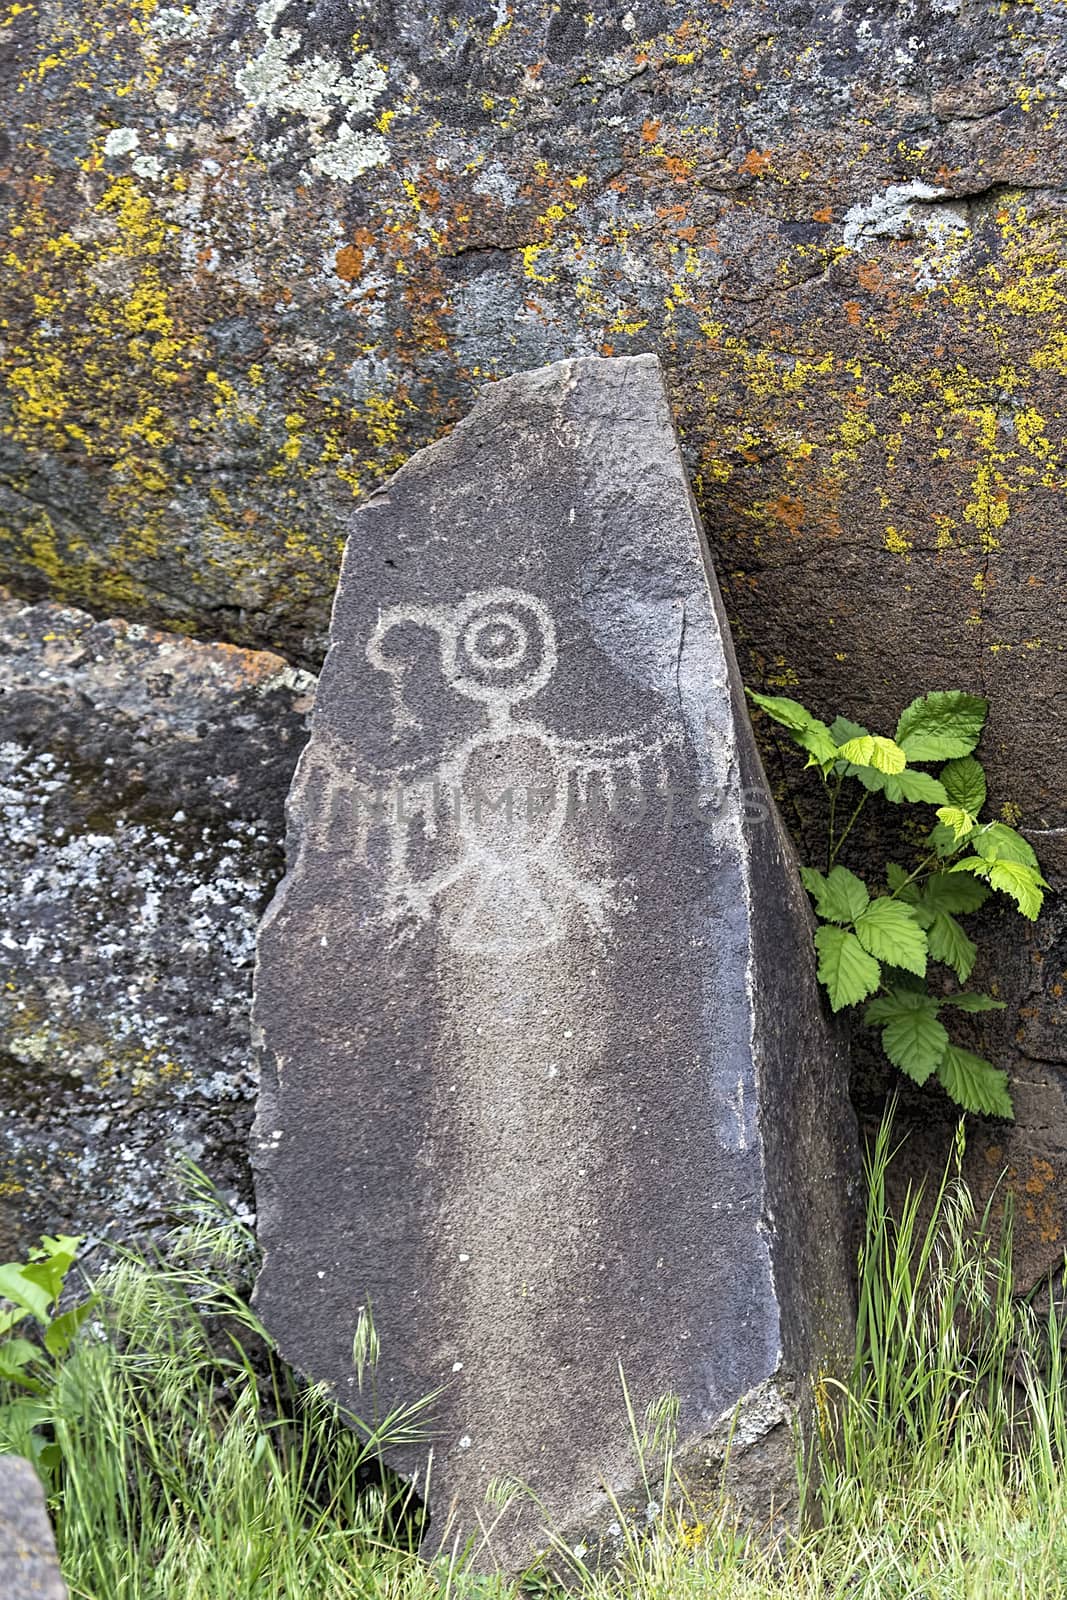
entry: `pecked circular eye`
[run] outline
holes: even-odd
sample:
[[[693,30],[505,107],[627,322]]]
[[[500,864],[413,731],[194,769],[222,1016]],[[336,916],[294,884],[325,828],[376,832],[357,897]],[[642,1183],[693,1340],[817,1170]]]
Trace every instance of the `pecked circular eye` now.
[[[461,663],[486,672],[510,672],[525,660],[529,647],[529,633],[521,619],[500,609],[475,618],[467,624],[460,639],[459,654]]]
[[[518,590],[498,589],[472,595],[457,608],[453,625],[443,640],[443,669],[458,692],[470,698],[507,704],[535,694],[548,680],[556,664],[555,628],[546,607],[535,597]]]

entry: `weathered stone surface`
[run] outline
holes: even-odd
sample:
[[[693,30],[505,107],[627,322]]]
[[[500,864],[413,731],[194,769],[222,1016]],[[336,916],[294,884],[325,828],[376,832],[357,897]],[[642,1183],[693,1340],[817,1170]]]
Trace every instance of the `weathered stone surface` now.
[[[5,1134],[0,1186],[0,1257],[12,1258],[41,1231],[144,1232],[165,1217],[174,1193],[169,1160],[176,1150],[195,1156],[219,1182],[247,1195],[245,1148],[254,1087],[248,1048],[248,994],[256,922],[281,870],[282,805],[300,745],[313,680],[271,655],[196,644],[135,625],[102,622],[46,602],[31,607],[0,601],[0,968],[0,1066]]]
[[[654,0],[604,11],[550,0],[460,1],[445,9],[373,0],[206,0],[189,10],[148,0],[55,0],[13,9],[0,30],[1,182],[11,218],[4,274],[6,432],[0,437],[0,564],[18,588],[318,661],[339,548],[352,503],[464,411],[480,382],[570,354],[660,352],[746,676],[870,722],[931,686],[980,688],[993,702],[987,742],[993,797],[1041,829],[1066,828],[1062,523],[1065,350],[1062,7],[991,0],[739,0],[711,7]],[[1000,1057],[1019,1079],[1042,1076],[1041,1106],[1019,1095],[1020,1184],[1033,1146],[1067,1193],[1062,1029],[1035,1067],[1031,1028]],[[1058,1008],[1067,920],[1058,908],[1030,946],[1021,990]],[[1035,1223],[1029,1245],[1055,1259],[1066,1235],[1044,1242]],[[999,942],[996,964],[1015,969],[1015,934]]]
[[[288,875],[260,931],[254,1018],[263,1074],[254,1145],[263,1264],[257,1303],[285,1353],[357,1411],[385,1411],[433,1392],[432,1540],[441,1538],[453,1497],[462,1534],[475,1532],[491,1479],[510,1475],[532,1486],[552,1517],[575,1530],[604,1524],[601,1477],[627,1500],[638,1481],[616,1364],[622,1362],[637,1411],[668,1390],[679,1394],[681,1445],[697,1470],[721,1413],[740,1403],[754,1444],[778,1424],[807,1375],[839,1358],[849,1339],[851,1121],[841,1065],[817,1001],[806,903],[754,749],[727,634],[654,357],[564,362],[492,387],[448,439],[415,457],[353,520],[308,744],[289,801]],[[373,1387],[358,1388],[352,1345],[360,1307],[370,1306],[383,1349]],[[492,1548],[507,1561],[532,1553],[541,1519],[528,1505],[497,1527]],[[425,1447],[389,1456],[425,1481]]]
[[[5,178],[14,227],[8,268],[9,570],[109,611],[129,607],[243,641],[312,650],[325,631],[326,589],[350,503],[463,410],[481,380],[568,354],[662,351],[732,604],[771,671],[814,669],[875,695],[899,649],[881,639],[884,593],[895,601],[897,641],[929,654],[928,601],[951,589],[950,651],[1008,684],[1028,639],[1055,650],[1043,614],[1062,457],[1062,138],[1057,114],[1067,62],[1057,8],[976,1],[908,5],[745,0],[726,9],[639,2],[624,16],[520,0],[503,12],[466,0],[440,15],[415,4],[211,0],[194,8],[56,0],[7,20]],[[840,631],[813,656],[804,609],[782,601],[786,584]],[[1041,652],[1026,670],[1051,681]]]
[[[59,1569],[53,1532],[41,1484],[31,1463],[18,1456],[0,1455],[0,1592],[6,1600],[67,1600],[68,1593]]]

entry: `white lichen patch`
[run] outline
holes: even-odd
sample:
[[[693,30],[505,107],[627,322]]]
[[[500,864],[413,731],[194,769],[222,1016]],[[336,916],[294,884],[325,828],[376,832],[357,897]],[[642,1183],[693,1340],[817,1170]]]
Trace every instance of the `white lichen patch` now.
[[[792,1421],[793,1408],[779,1386],[776,1376],[772,1375],[747,1392],[738,1403],[723,1412],[717,1421],[716,1430],[719,1434],[727,1433],[736,1449],[744,1449],[754,1444],[778,1425]]]
[[[146,17],[146,31],[160,41],[166,43],[206,38],[217,24],[221,14],[226,15],[226,0],[196,0],[195,5],[186,4],[161,6]]]
[[[166,41],[191,38],[197,31],[198,16],[190,10],[173,6],[167,6],[159,9],[150,19],[149,26],[151,32]]]
[[[156,180],[165,175],[166,168],[157,156],[150,154],[144,154],[134,158],[131,164],[133,171],[139,176],[149,180]]]
[[[493,161],[481,169],[471,185],[472,193],[496,200],[505,208],[516,204],[520,188],[500,161]]]
[[[106,1058],[172,1063],[168,1091],[178,1100],[192,1087],[201,1099],[233,1094],[232,1075],[206,1083],[202,1062],[184,1057],[173,1036],[187,986],[211,972],[232,974],[223,990],[228,1003],[244,989],[254,954],[255,929],[265,891],[262,837],[246,819],[229,818],[202,830],[199,846],[180,845],[174,833],[117,818],[113,832],[57,830],[49,802],[54,792],[67,793],[77,781],[50,752],[34,754],[11,742],[2,748],[6,781],[0,789],[0,822],[17,856],[0,879],[0,939],[13,980],[0,1010],[0,1034],[16,1059],[67,1069],[105,1069]],[[20,995],[48,998],[46,1021],[26,1010]],[[106,1034],[109,1050],[96,1044]]]
[[[131,127],[119,127],[109,131],[104,140],[104,156],[111,159],[128,155],[138,148],[140,140],[138,131]]]
[[[843,244],[847,250],[861,249],[865,241],[880,238],[907,239],[922,233],[939,244],[968,229],[966,218],[956,206],[930,203],[950,199],[950,190],[917,179],[905,184],[892,185],[866,203],[853,205],[843,218]]]
[[[891,186],[883,194],[874,196],[868,203],[852,206],[843,219],[843,243],[848,250],[861,250],[867,242],[878,239],[915,240],[922,246],[912,261],[917,288],[929,289],[955,278],[962,269],[963,246],[971,235],[964,202],[953,203],[949,191],[919,180]]]
[[[289,113],[301,119],[312,173],[351,182],[369,169],[384,164],[388,157],[387,141],[377,129],[362,130],[355,125],[370,115],[386,86],[387,71],[369,52],[358,56],[346,71],[338,61],[304,51],[305,39],[298,28],[278,25],[289,0],[264,0],[256,9],[256,20],[264,41],[258,54],[236,73],[236,85],[249,104],[274,114]],[[272,155],[286,153],[288,141],[284,138],[273,141]],[[333,132],[327,131],[340,115]]]

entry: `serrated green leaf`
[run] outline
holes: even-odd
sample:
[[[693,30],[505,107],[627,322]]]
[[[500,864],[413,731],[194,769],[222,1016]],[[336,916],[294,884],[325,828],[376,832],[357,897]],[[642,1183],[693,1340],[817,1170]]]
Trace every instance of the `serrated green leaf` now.
[[[992,863],[977,856],[968,856],[953,864],[947,869],[950,874],[956,874],[966,872],[982,877],[988,878]]]
[[[903,775],[907,762],[906,754],[894,740],[880,736],[872,736],[873,752],[868,764],[888,775]]]
[[[878,987],[881,971],[878,961],[866,952],[855,935],[840,927],[824,924],[816,931],[815,944],[820,956],[818,974],[828,993],[832,1010],[836,1011],[862,1001]]]
[[[816,719],[798,702],[787,697],[764,695],[746,687],[747,696],[774,720],[794,733],[803,731]]]
[[[932,1005],[936,1014],[939,1001],[928,993],[924,985],[909,986],[915,982],[913,975],[908,974],[909,984],[905,986],[894,982],[889,987],[887,992],[870,1001],[864,1012],[863,1021],[871,1025],[881,1025],[896,1019],[907,1011],[926,1008]]]
[[[1009,895],[1015,902],[1022,915],[1033,922],[1039,914],[1043,904],[1043,888],[1050,887],[1036,870],[1023,863],[1011,860],[996,860],[988,863],[988,878],[992,887]]]
[[[957,995],[942,997],[942,1003],[951,1005],[966,1012],[975,1013],[1005,1009],[1005,1002],[996,999],[986,994],[965,992]]]
[[[951,829],[954,843],[958,844],[967,839],[974,829],[976,819],[966,812],[955,806],[943,806],[938,809],[937,814],[940,823],[943,827]]]
[[[891,1062],[919,1085],[924,1084],[940,1064],[949,1041],[947,1031],[937,1019],[937,1003],[931,1000],[928,1006],[911,1008],[884,1026],[881,1035],[882,1045]]]
[[[776,722],[789,731],[795,739],[813,728],[822,728],[832,745],[829,728],[797,701],[784,694],[759,694],[754,690],[744,690],[750,700]]]
[[[881,896],[872,901],[854,921],[856,933],[864,949],[872,956],[912,972],[921,977],[926,972],[927,944],[926,937],[915,916],[912,908],[888,896]]]
[[[1004,860],[1022,863],[1039,872],[1040,868],[1036,854],[1026,839],[1015,830],[1005,824],[993,822],[985,825],[978,830],[970,842],[976,853],[988,860]]]
[[[866,1007],[863,1018],[866,1023],[883,1027],[882,1041],[889,1059],[916,1082],[922,1084],[936,1068],[948,1043],[948,1034],[938,1020],[939,1001],[923,991],[893,987],[887,996],[879,996]]]
[[[884,791],[887,799],[894,803],[905,801],[942,805],[947,803],[949,797],[942,784],[929,774],[909,768],[894,775],[888,775],[885,780]]]
[[[830,732],[835,742],[839,746],[851,739],[866,737],[869,733],[868,729],[839,714],[830,725]]]
[[[923,884],[922,897],[924,905],[934,912],[944,911],[953,914],[965,914],[979,909],[989,897],[989,889],[969,875],[965,877],[948,870],[931,875]]]
[[[837,749],[840,757],[859,767],[871,767],[882,773],[895,774],[903,771],[907,763],[906,754],[895,742],[880,736],[872,736],[868,734],[848,740]]]
[[[816,765],[828,767],[836,761],[838,754],[837,748],[826,725],[814,717],[805,729],[793,733],[793,737],[799,745],[809,753],[810,759],[808,765]]]
[[[988,700],[962,691],[934,691],[913,701],[901,714],[895,734],[896,741],[904,750],[909,761],[945,761],[970,754],[978,742],[988,711]]]
[[[815,868],[802,865],[799,870],[802,883],[810,895],[814,898],[823,892],[826,880],[823,874]]]
[[[980,762],[971,755],[959,757],[947,763],[939,773],[940,781],[947,793],[947,802],[977,818],[987,799],[987,789],[984,771]]]
[[[904,868],[895,863],[889,863],[886,870],[888,886],[893,896],[911,905],[917,905],[919,900],[919,890],[917,884],[908,881],[910,876]]]
[[[815,898],[817,915],[826,920],[837,923],[851,923],[864,909],[870,900],[866,885],[854,874],[839,864],[811,890]]]
[[[937,1070],[938,1079],[951,1098],[965,1109],[975,1113],[1012,1119],[1014,1114],[1007,1086],[1007,1075],[979,1056],[950,1044]]]
[[[965,983],[969,977],[977,956],[977,947],[952,915],[940,910],[933,917],[927,929],[929,952],[932,959],[944,963],[953,969],[961,983]]]
[[[749,698],[777,722],[788,730],[795,742],[809,753],[809,765],[830,766],[837,758],[837,745],[825,723],[811,714],[802,704],[788,697],[763,695],[751,689],[745,689]]]
[[[883,792],[889,779],[887,775],[870,766],[860,766],[850,763],[842,763],[843,769],[847,777],[858,780],[869,792]]]

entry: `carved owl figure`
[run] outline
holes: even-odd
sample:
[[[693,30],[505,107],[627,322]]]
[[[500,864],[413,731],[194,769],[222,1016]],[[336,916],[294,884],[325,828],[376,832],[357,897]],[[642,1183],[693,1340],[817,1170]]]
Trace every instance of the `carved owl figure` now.
[[[483,708],[485,723],[430,769],[404,775],[406,803],[397,807],[387,902],[393,928],[407,935],[435,917],[451,946],[459,951],[501,956],[530,952],[564,938],[568,918],[576,913],[603,932],[617,906],[614,883],[589,881],[574,868],[567,846],[568,827],[575,821],[575,800],[587,798],[590,781],[599,778],[608,801],[623,768],[640,784],[642,763],[662,756],[664,736],[578,741],[564,739],[524,707],[547,686],[558,664],[557,633],[550,611],[541,599],[521,589],[500,587],[476,591],[454,607],[393,607],[384,611],[366,649],[370,664],[389,678],[394,727],[398,733],[419,722],[404,696],[405,657],[390,653],[387,642],[396,629],[414,624],[437,634],[440,672],[455,693]]]

